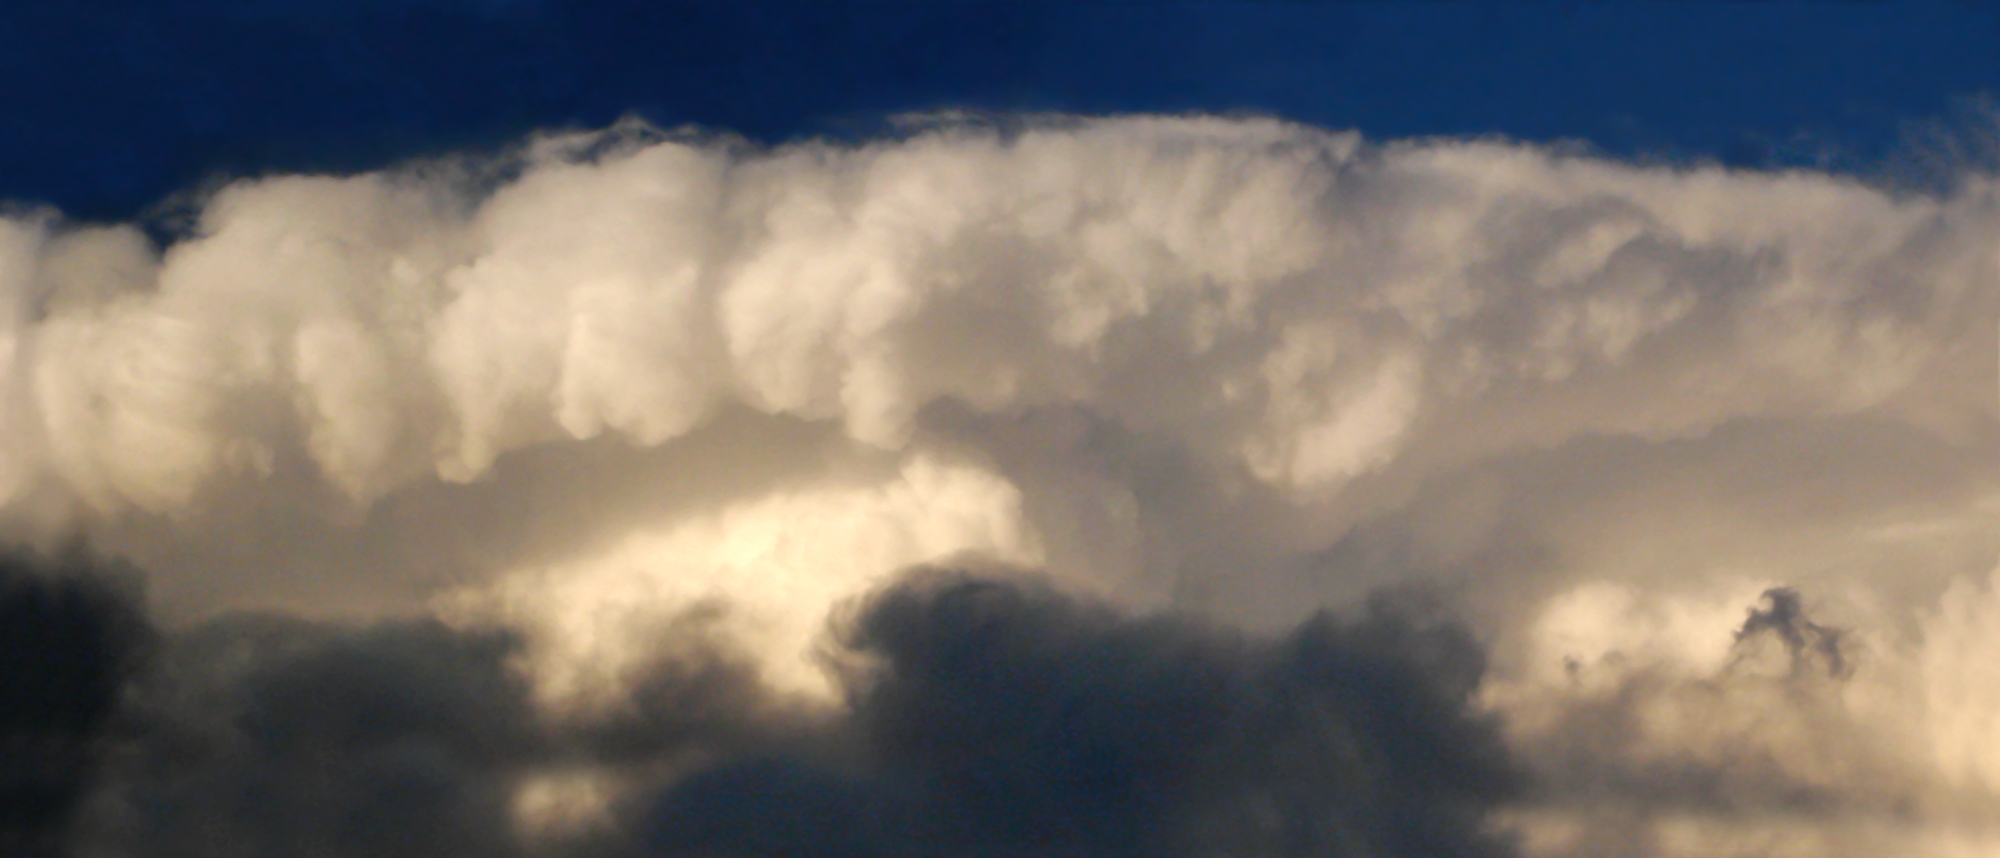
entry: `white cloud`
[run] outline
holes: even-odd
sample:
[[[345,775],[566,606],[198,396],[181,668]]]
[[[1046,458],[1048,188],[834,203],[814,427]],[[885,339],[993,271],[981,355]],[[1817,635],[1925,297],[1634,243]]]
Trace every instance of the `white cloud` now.
[[[574,686],[586,664],[614,671],[646,624],[716,596],[738,605],[734,633],[770,657],[774,679],[797,689],[816,681],[799,655],[828,609],[898,566],[967,551],[1044,564],[1077,583],[1271,623],[1407,576],[1445,578],[1484,626],[1520,717],[1573,702],[1553,651],[1585,661],[1613,689],[1650,664],[1691,683],[1725,670],[1732,626],[1762,583],[1798,584],[1874,647],[1850,688],[1815,704],[1840,714],[1757,722],[1727,698],[1661,696],[1677,718],[1716,719],[1654,736],[1691,760],[1764,747],[1784,771],[1832,789],[1867,768],[1807,771],[1797,737],[1878,731],[1891,749],[1930,748],[1900,765],[1941,825],[1991,807],[2000,779],[1984,653],[2000,630],[1989,590],[1968,585],[2000,558],[1991,512],[2000,255],[2000,188],[1969,175],[1947,196],[1898,194],[1825,174],[1641,167],[1514,144],[1437,140],[1384,144],[1267,120],[1129,118],[1030,123],[1005,133],[946,122],[897,140],[770,149],[635,128],[542,138],[496,163],[434,163],[351,177],[276,177],[230,184],[206,202],[194,232],[161,250],[131,227],[80,227],[43,213],[0,218],[0,516],[11,536],[83,532],[158,569],[161,598],[181,611],[336,600],[356,611],[422,611],[450,590],[535,628],[550,688]],[[1656,843],[1752,836],[1690,810],[1660,827]],[[1878,716],[1897,694],[1924,701],[1924,714],[1897,727]]]

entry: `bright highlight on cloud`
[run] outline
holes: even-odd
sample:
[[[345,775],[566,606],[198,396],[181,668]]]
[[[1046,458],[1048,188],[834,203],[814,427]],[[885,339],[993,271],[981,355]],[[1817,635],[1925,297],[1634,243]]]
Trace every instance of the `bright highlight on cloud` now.
[[[360,176],[276,176],[230,183],[201,200],[191,227],[162,248],[135,226],[75,224],[29,209],[0,220],[0,519],[9,538],[47,544],[73,535],[147,569],[178,680],[293,724],[310,755],[312,706],[290,708],[290,670],[349,677],[376,699],[450,686],[400,755],[351,757],[326,789],[374,808],[379,771],[422,771],[493,849],[663,854],[766,849],[694,825],[766,790],[862,828],[744,817],[743,824],[868,849],[1032,848],[975,837],[1033,822],[1064,848],[1347,855],[1411,846],[1401,822],[1370,830],[1364,805],[1437,821],[1453,855],[1959,855],[2000,846],[2000,696],[1987,653],[2000,643],[2000,401],[2000,183],[1969,173],[1947,194],[1900,193],[1829,175],[1642,167],[1502,141],[1375,141],[1267,120],[1127,118],[924,124],[890,141],[767,148],[634,126],[540,138],[505,156],[430,161]],[[923,655],[967,630],[934,624],[957,603],[902,571],[918,565],[1041,568],[1061,597],[998,571],[997,634],[966,645],[1029,685],[975,689],[1002,710],[937,721],[1022,743],[1031,765],[986,799],[950,742],[886,751],[929,717],[923,694],[973,694]],[[1282,742],[1332,742],[1259,694],[1364,694],[1404,688],[1402,716],[1342,710],[1360,759],[1348,780],[1307,772],[1258,782],[1229,722]],[[79,801],[77,836],[116,843],[119,801],[233,819],[226,783],[293,764],[262,745],[224,752],[185,783],[117,769]],[[1169,811],[1105,786],[1103,818],[1055,816],[1040,778],[1135,777],[1167,765],[1177,804],[1235,822],[1185,832],[1140,819]],[[1191,746],[1061,746],[1034,712],[1054,699],[1120,719],[1184,718]],[[1465,621],[1462,653],[1408,613],[1311,619],[1414,586],[1429,587]],[[157,718],[231,749],[244,739],[163,691]],[[1429,765],[1493,767],[1492,789],[1440,793]],[[348,854],[328,824],[243,838]],[[213,616],[241,608],[306,614],[263,630]],[[461,725],[518,754],[450,750]],[[1279,826],[1238,842],[1219,832],[1255,818]],[[1120,690],[1128,671],[1189,692]],[[1409,717],[1454,749],[1410,745]],[[1012,649],[1022,627],[1054,634],[1045,648]],[[1292,813],[1332,821],[1285,840]],[[484,696],[505,700],[505,724],[477,714]]]

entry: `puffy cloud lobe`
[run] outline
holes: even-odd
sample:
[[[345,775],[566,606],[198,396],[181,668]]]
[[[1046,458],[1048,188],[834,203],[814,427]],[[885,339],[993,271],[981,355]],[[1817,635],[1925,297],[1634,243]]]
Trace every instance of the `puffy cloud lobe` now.
[[[727,616],[719,619],[737,645],[759,656],[764,682],[784,690],[828,694],[827,677],[813,656],[826,619],[836,606],[869,589],[894,570],[962,555],[1022,563],[1033,563],[1041,554],[1019,516],[1020,497],[1011,485],[981,470],[918,457],[880,485],[806,485],[682,520],[659,532],[637,531],[600,556],[578,558],[547,568],[518,571],[492,583],[458,592],[454,614],[475,623],[498,616],[528,632],[540,699],[557,707],[604,705],[624,693],[628,669],[646,664],[654,626],[696,604],[727,604]]]
[[[1994,683],[1994,662],[1987,656],[2000,632],[2000,573],[1980,584],[1966,578],[1955,579],[1926,623],[1926,645],[1920,658],[1921,693],[1930,724],[1931,757],[1948,784],[2000,794],[2000,723],[2000,684]]]

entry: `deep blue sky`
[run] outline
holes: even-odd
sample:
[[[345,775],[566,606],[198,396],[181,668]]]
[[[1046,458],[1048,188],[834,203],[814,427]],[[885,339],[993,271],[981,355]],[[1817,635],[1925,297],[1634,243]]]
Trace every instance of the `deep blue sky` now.
[[[1872,169],[1913,123],[1945,117],[1965,98],[2000,92],[2000,6],[1981,3],[1395,3],[892,0],[575,2],[550,0],[0,0],[0,198],[53,203],[85,219],[128,217],[172,192],[221,174],[373,167],[412,155],[504,141],[541,126],[600,126],[630,111],[667,125],[695,122],[774,142],[811,134],[868,134],[887,113],[936,108],[1097,112],[1252,111],[1363,131],[1372,136],[1499,134],[1529,140],[1582,139],[1613,155],[1762,165],[1823,162],[1845,169]]]

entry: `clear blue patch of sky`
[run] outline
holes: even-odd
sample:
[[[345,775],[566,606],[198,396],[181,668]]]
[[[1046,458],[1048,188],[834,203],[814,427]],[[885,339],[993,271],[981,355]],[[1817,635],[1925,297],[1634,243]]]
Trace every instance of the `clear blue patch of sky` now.
[[[546,126],[598,127],[631,112],[667,126],[695,123],[772,142],[819,134],[868,134],[889,113],[918,110],[1257,112],[1384,137],[1497,134],[1530,141],[1583,140],[1612,156],[1862,169],[1898,146],[1910,123],[1947,115],[1958,100],[2000,91],[2000,6],[1978,3],[1401,3],[886,0],[602,0],[17,0],[0,5],[0,198],[52,203],[81,218],[120,218],[206,178],[281,170],[358,170],[456,147],[494,145]]]

